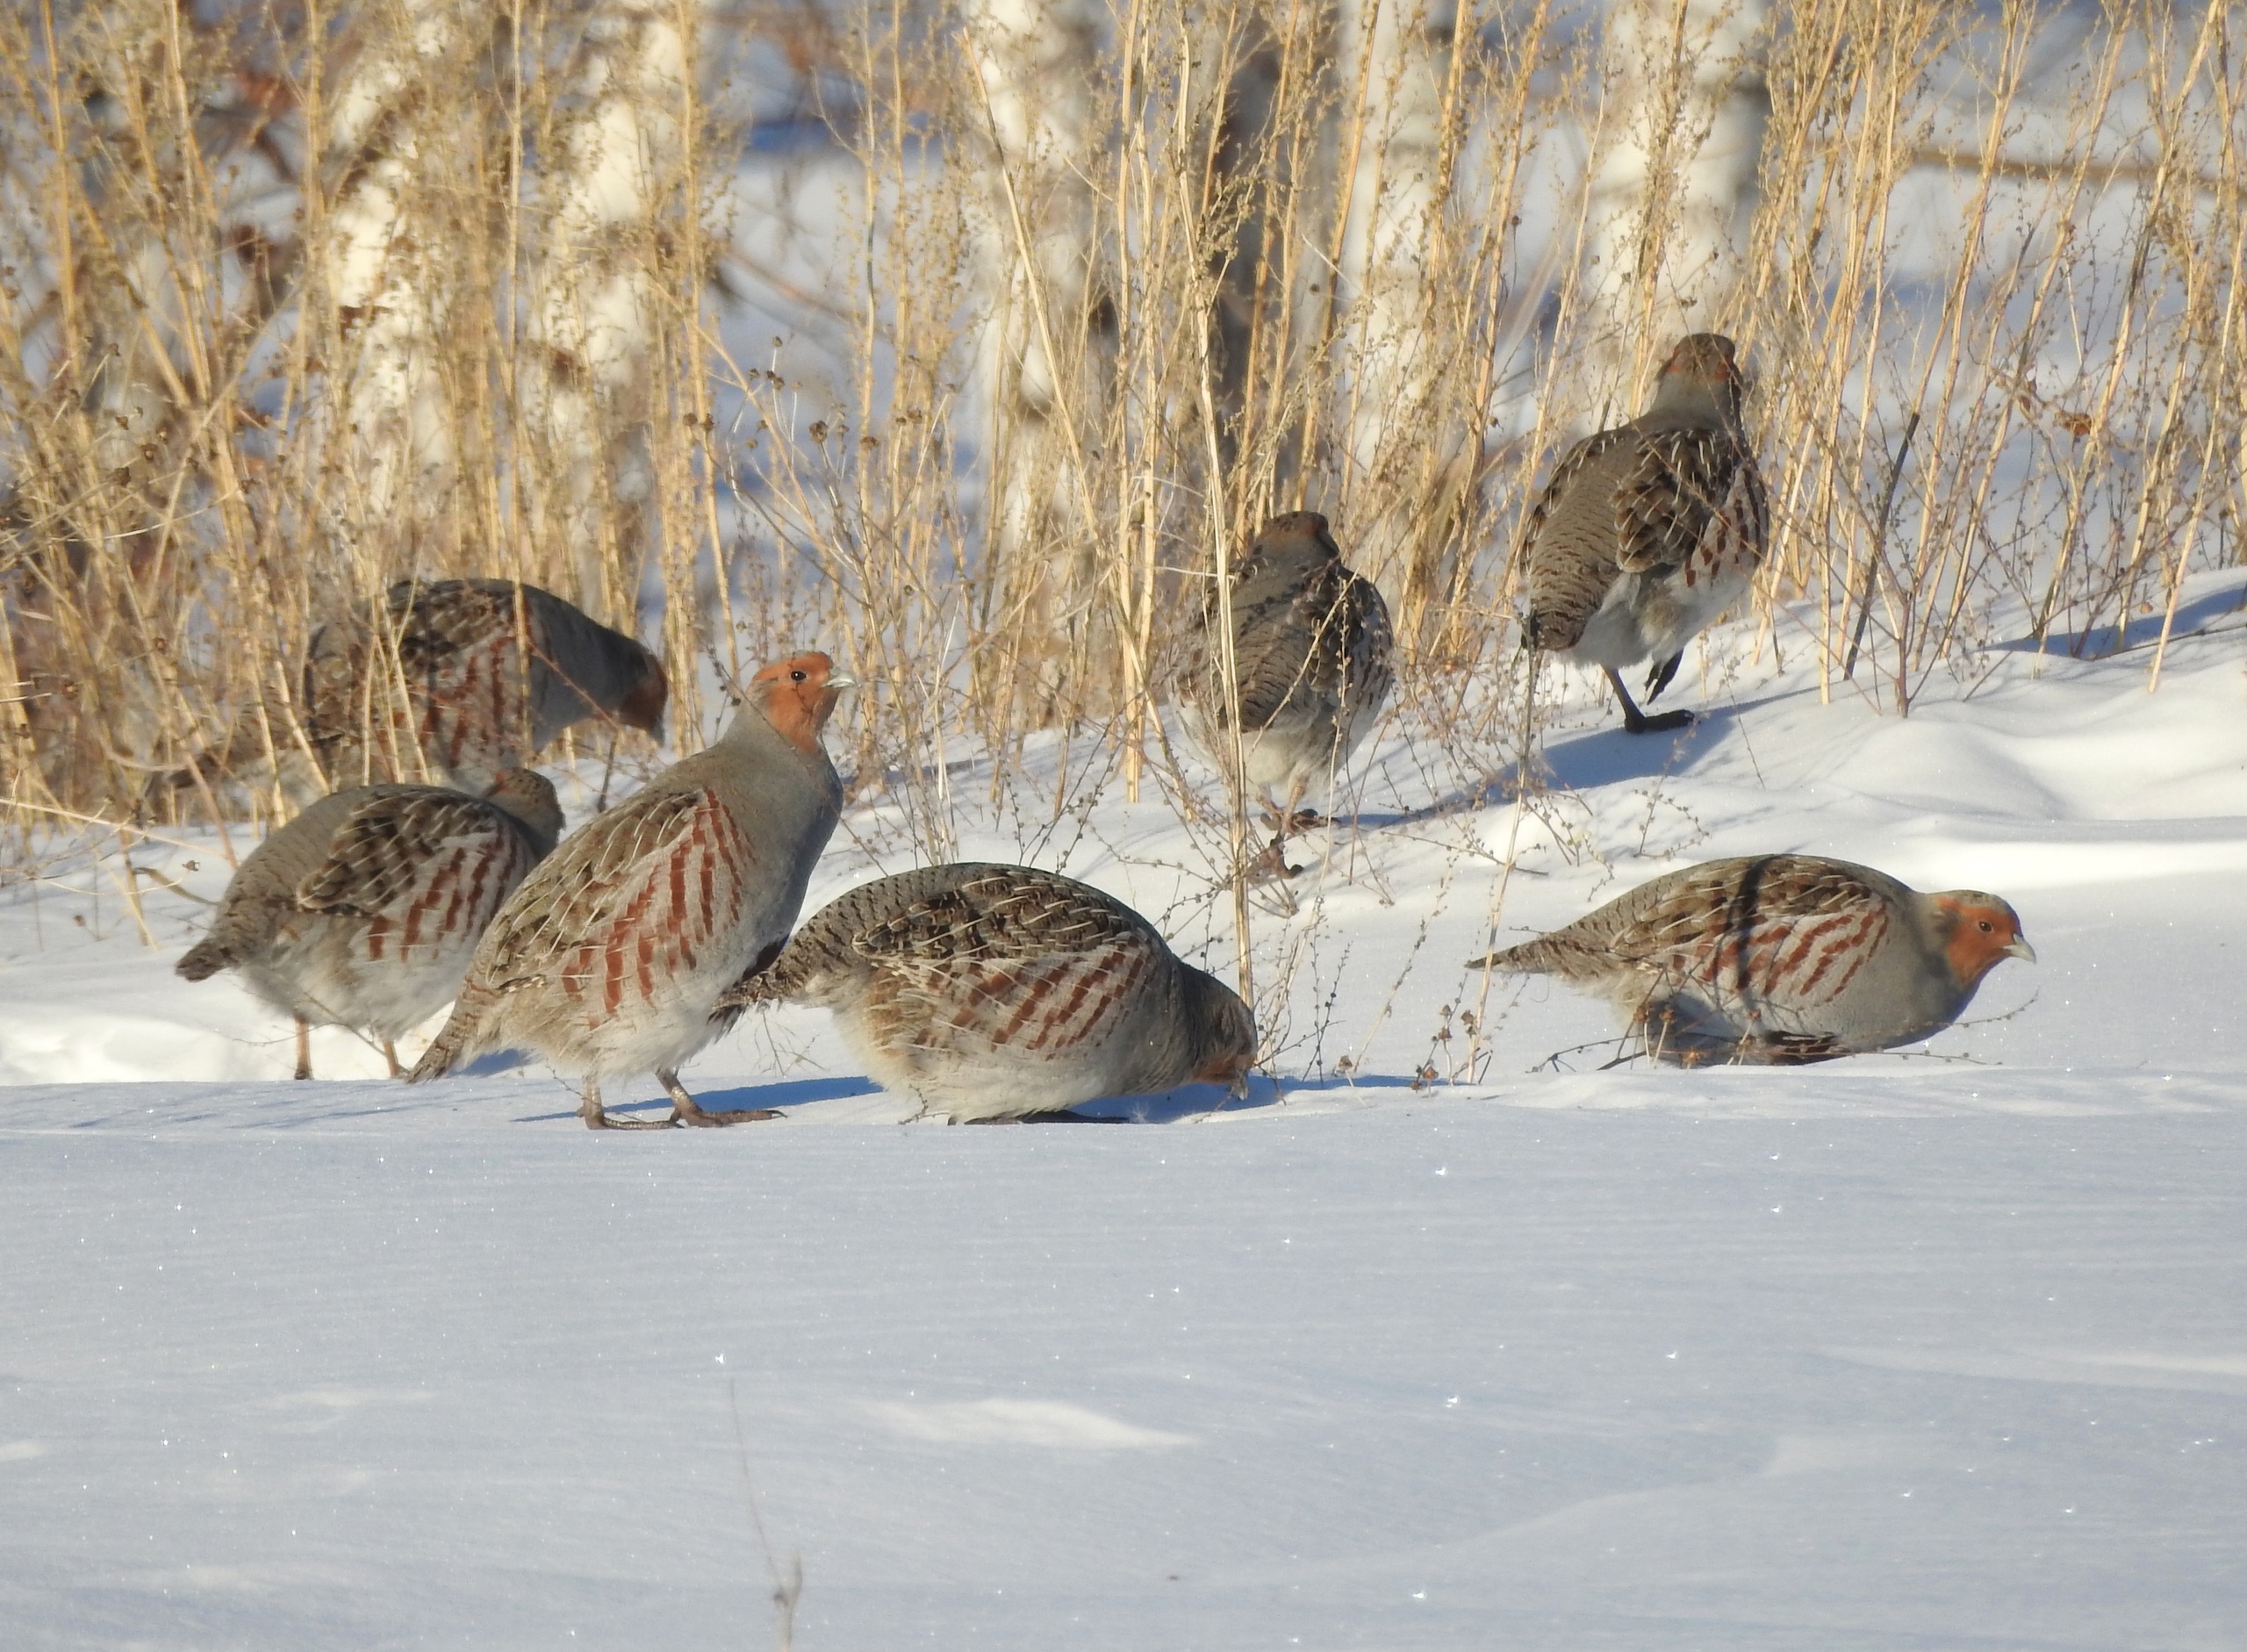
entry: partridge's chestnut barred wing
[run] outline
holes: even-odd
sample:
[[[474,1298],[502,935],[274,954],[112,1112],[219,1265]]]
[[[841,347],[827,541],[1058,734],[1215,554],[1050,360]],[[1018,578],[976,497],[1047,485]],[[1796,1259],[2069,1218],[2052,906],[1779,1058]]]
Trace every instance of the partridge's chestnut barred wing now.
[[[208,936],[181,959],[177,971],[190,981],[234,969],[256,995],[297,1019],[299,1076],[310,1077],[307,1031],[312,1025],[346,1025],[378,1038],[396,1074],[394,1040],[454,998],[479,939],[505,901],[553,846],[563,821],[551,785],[533,772],[509,771],[484,799],[434,787],[387,785],[355,788],[323,800],[269,837],[244,860],[221,901]]]

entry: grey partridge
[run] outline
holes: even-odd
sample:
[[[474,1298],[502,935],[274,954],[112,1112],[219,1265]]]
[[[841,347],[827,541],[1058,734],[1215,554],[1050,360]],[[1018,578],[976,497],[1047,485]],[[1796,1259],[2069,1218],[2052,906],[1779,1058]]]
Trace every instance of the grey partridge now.
[[[1672,1064],[1800,1064],[1915,1043],[1947,1028],[1963,1012],[1987,973],[2006,957],[2035,960],[2013,907],[1998,896],[1968,889],[1924,894],[1876,870],[1841,860],[1800,855],[1774,855],[1712,861],[1651,880],[1553,933],[1477,960],[1468,966],[1551,976],[1610,999],[1655,1059]]]
[[[503,770],[524,765],[571,726],[598,717],[661,737],[669,684],[660,664],[645,647],[542,589],[506,580],[450,580],[396,583],[377,614],[359,613],[321,625],[309,641],[298,709],[311,757],[292,743],[279,721],[271,729],[282,789],[293,794],[326,779],[341,783],[417,779],[426,771],[464,790],[482,790]],[[208,788],[216,795],[265,787],[277,777],[266,757],[265,731],[242,729],[227,749],[159,779],[150,789],[150,801]],[[393,646],[376,648],[377,625]]]
[[[322,799],[270,836],[244,859],[223,895],[207,936],[180,959],[177,973],[192,982],[232,968],[258,997],[296,1018],[297,1078],[310,1078],[308,1029],[330,1024],[361,1030],[380,1039],[393,1077],[399,1072],[393,1041],[455,997],[479,937],[506,898],[553,846],[564,823],[554,788],[535,771],[510,770],[483,799],[432,786],[386,784],[355,788]]]
[[[674,1104],[667,1124],[728,1124],[772,1114],[705,1112],[678,1081],[677,1067],[719,1034],[710,1017],[720,994],[753,967],[778,955],[797,916],[812,870],[839,819],[843,788],[820,739],[841,690],[851,685],[824,653],[807,653],[761,669],[724,736],[568,837],[499,912],[478,948],[449,1021],[409,1076],[416,1082],[441,1076],[487,1050],[523,1047],[585,1079],[583,1117],[590,1128],[639,1126],[604,1112],[599,1085],[609,1079],[652,1071]]]
[[[1760,475],[1740,421],[1745,389],[1731,340],[1711,333],[1683,339],[1663,367],[1652,406],[1630,423],[1589,436],[1565,453],[1530,512],[1520,542],[1529,593],[1524,641],[1532,648],[1601,667],[1622,706],[1626,731],[1639,733],[1680,728],[1693,720],[1687,711],[1647,716],[1623,684],[1620,669],[1652,658],[1646,692],[1650,704],[1675,676],[1685,643],[1741,597],[1764,553],[1768,509]]]
[[[1325,515],[1305,510],[1267,521],[1234,569],[1231,606],[1246,779],[1271,799],[1279,831],[1266,856],[1267,870],[1284,873],[1283,842],[1289,830],[1306,823],[1296,813],[1307,793],[1326,787],[1377,721],[1394,684],[1391,626],[1386,603],[1373,583],[1346,566]],[[1222,764],[1230,765],[1231,717],[1223,679],[1222,609],[1213,593],[1204,604],[1199,638],[1185,683],[1202,739]]]
[[[806,923],[767,969],[751,973],[720,999],[720,1016],[729,1022],[745,1003],[786,1001],[829,1008],[873,1078],[958,1124],[1056,1115],[1098,1097],[1161,1092],[1194,1081],[1227,1085],[1242,1094],[1257,1051],[1253,1016],[1238,995],[1208,974],[1180,960],[1146,919],[1101,891],[1062,876],[1016,866],[969,863],[933,866],[883,878],[846,892]]]

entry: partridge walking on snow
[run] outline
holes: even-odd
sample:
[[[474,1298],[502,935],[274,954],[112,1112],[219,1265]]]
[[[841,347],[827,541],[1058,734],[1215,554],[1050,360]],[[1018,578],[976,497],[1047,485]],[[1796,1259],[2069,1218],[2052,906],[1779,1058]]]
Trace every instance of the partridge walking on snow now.
[[[1325,788],[1375,724],[1393,686],[1392,633],[1386,603],[1373,583],[1346,567],[1325,517],[1311,511],[1274,516],[1264,525],[1233,571],[1231,617],[1246,779],[1252,785],[1285,797],[1284,807],[1274,805],[1279,831],[1265,858],[1269,871],[1286,872],[1282,848],[1287,832],[1306,823],[1296,813],[1307,792]],[[1223,676],[1222,609],[1213,593],[1204,604],[1201,636],[1188,673],[1188,702],[1198,708],[1201,736],[1222,765],[1231,765],[1231,724]]]
[[[2035,960],[2013,907],[1995,895],[1969,890],[1921,894],[1876,869],[1814,856],[1777,855],[1712,861],[1652,880],[1544,937],[1492,954],[1468,966],[1552,976],[1609,998],[1655,1059],[1678,1066],[1723,1063],[1796,1065],[1911,1044],[1941,1031],[1963,1012],[1987,972],[2006,957]]]
[[[552,786],[534,771],[505,772],[485,799],[428,786],[384,784],[341,792],[319,801],[269,837],[242,862],[221,901],[207,936],[180,959],[177,973],[192,982],[233,968],[257,996],[296,1018],[298,1079],[310,1078],[308,1034],[311,1025],[344,1024],[379,1038],[393,1077],[398,1074],[393,1040],[454,998],[480,936],[508,895],[553,846],[564,823]]]
[[[870,1074],[887,1088],[917,1096],[924,1110],[972,1123],[1057,1114],[1098,1097],[1161,1092],[1194,1081],[1225,1084],[1242,1093],[1257,1051],[1252,1012],[1230,988],[1177,958],[1146,919],[1099,890],[1055,874],[1006,865],[951,864],[889,876],[847,892],[804,923],[769,969],[748,977],[719,1001],[727,1023],[747,1002],[785,1001],[830,1008]]]
[[[518,889],[485,933],[449,1023],[410,1075],[415,1082],[436,1077],[491,1049],[523,1047],[586,1078],[582,1116],[591,1128],[638,1125],[605,1114],[599,1088],[605,1080],[652,1071],[675,1106],[667,1124],[730,1124],[771,1113],[707,1113],[680,1084],[676,1069],[722,1031],[711,1019],[720,993],[779,953],[798,914],[813,867],[839,818],[843,788],[820,739],[841,690],[851,685],[824,654],[808,653],[763,668],[751,680],[748,698],[719,742],[664,772],[640,792],[576,832]]]
[[[1683,339],[1663,367],[1652,407],[1630,423],[1590,435],[1564,454],[1531,511],[1521,540],[1530,600],[1524,635],[1528,646],[1601,667],[1623,707],[1626,731],[1637,734],[1683,727],[1693,720],[1687,711],[1647,716],[1623,685],[1620,670],[1650,657],[1648,701],[1656,699],[1678,670],[1684,644],[1743,595],[1765,549],[1767,508],[1762,484],[1740,422],[1744,388],[1732,340],[1704,333]]]

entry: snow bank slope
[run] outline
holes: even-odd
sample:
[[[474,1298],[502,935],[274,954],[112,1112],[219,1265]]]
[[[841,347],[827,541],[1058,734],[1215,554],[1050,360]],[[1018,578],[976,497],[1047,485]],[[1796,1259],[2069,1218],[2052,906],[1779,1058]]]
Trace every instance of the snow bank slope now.
[[[782,1566],[803,1557],[799,1647],[1778,1648],[2238,1647],[2247,1636],[2237,1533],[2247,1527],[2247,1232],[2237,1189],[2247,1105],[2205,1084],[2175,1113],[2147,1095],[2104,1117],[1868,1117],[1860,1085],[1790,1076],[1801,1117],[1529,1108],[1397,1093],[1352,1108],[1259,1108],[1211,1127],[762,1129],[623,1138],[504,1123],[504,1081],[477,1088],[444,1130],[438,1103],[381,1113],[395,1089],[356,1085],[185,1091],[19,1094],[0,1144],[12,1268],[0,1280],[0,1613],[11,1647],[769,1646],[768,1577],[745,1502],[736,1406],[760,1516]]]

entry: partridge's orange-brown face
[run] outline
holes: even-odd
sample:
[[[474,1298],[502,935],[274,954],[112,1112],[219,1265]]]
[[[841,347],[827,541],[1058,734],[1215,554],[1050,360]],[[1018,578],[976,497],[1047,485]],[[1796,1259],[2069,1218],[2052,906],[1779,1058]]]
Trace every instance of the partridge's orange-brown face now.
[[[621,701],[617,711],[618,719],[627,726],[650,733],[659,741],[663,735],[663,718],[668,701],[668,679],[661,665],[650,656],[646,672]]]
[[[1206,1016],[1202,1047],[1206,1058],[1193,1075],[1196,1081],[1225,1085],[1236,1098],[1245,1098],[1248,1091],[1247,1076],[1257,1059],[1257,1038],[1253,1015],[1238,996],[1223,985],[1204,976],[1200,1013]]]
[[[1712,386],[1740,384],[1741,375],[1730,341],[1716,334],[1697,334],[1682,340],[1662,370],[1665,376],[1676,376]]]
[[[836,707],[841,689],[852,686],[853,679],[836,671],[829,656],[815,650],[763,667],[751,679],[751,697],[760,697],[767,719],[793,743],[807,752],[817,751],[821,733]]]
[[[1936,897],[1939,908],[1952,921],[1945,953],[1955,979],[1963,986],[1973,986],[1996,964],[2009,956],[2033,962],[2036,955],[2022,934],[2018,917],[2009,904],[1994,895],[1962,892]]]
[[[1237,1099],[1245,1098],[1247,1093],[1247,1074],[1253,1063],[1253,1052],[1231,1052],[1210,1060],[1194,1074],[1195,1081],[1225,1086]]]

